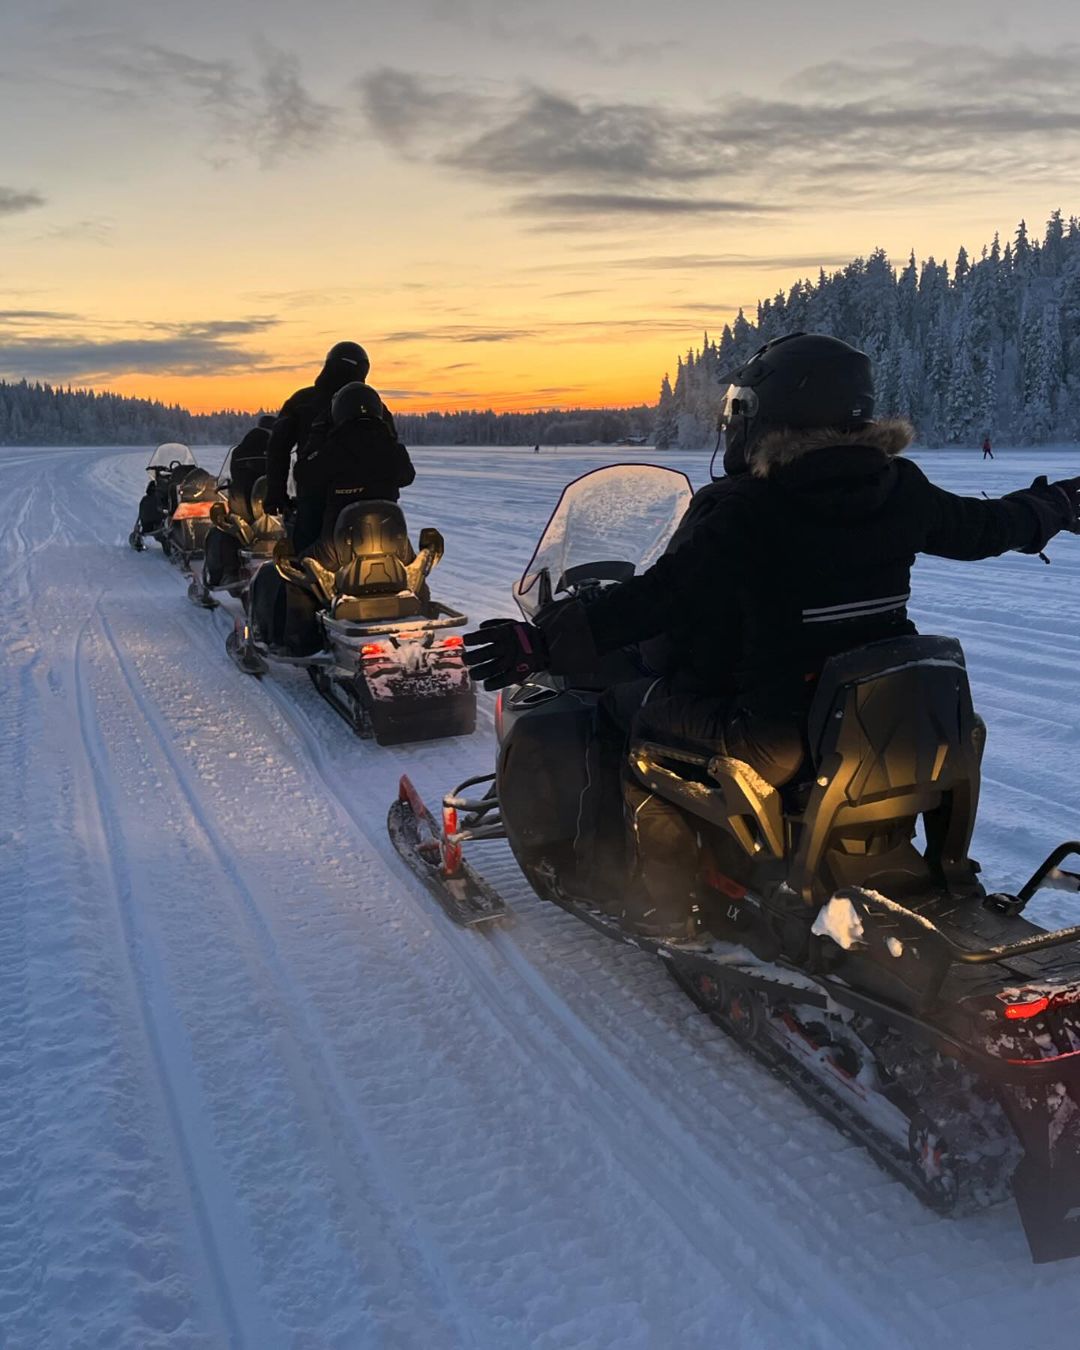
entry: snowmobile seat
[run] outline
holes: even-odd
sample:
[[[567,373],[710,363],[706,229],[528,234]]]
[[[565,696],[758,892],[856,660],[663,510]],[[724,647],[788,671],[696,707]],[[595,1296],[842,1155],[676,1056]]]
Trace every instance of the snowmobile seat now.
[[[406,619],[423,614],[421,599],[409,589],[406,566],[396,554],[382,553],[354,559],[336,574],[335,585],[336,593],[331,612],[334,618],[355,622]]]
[[[396,503],[378,500],[355,502],[342,510],[335,525],[335,546],[339,557],[351,555],[350,560],[335,575],[331,613],[334,618],[352,622],[391,621],[421,616],[425,610],[423,601],[413,588],[414,578],[409,575],[415,557],[408,535],[404,515]]]
[[[780,790],[745,760],[668,743],[638,742],[630,750],[634,773],[647,788],[724,830],[755,866],[769,859],[781,869],[788,885],[807,906],[819,906],[841,887],[876,888],[896,900],[942,890],[962,898],[981,894],[968,851],[975,818],[984,727],[973,710],[962,650],[956,639],[916,635],[874,644],[831,658],[822,670],[808,717],[809,771]],[[926,834],[924,854],[912,842],[920,817]]]
[[[834,657],[824,667],[809,714],[808,734],[814,781],[801,819],[794,821],[788,883],[808,904],[818,904],[841,886],[874,886],[900,900],[902,891],[943,887],[956,895],[969,896],[979,890],[968,854],[978,799],[983,728],[974,711],[962,648],[954,638],[914,636],[880,642]],[[919,853],[911,839],[920,816],[926,833],[926,854]]]
[[[254,482],[250,492],[250,512],[249,516],[251,539],[243,545],[255,554],[270,556],[273,552],[275,544],[285,537],[285,528],[281,517],[268,515],[265,510],[266,490],[267,481],[264,474]]]

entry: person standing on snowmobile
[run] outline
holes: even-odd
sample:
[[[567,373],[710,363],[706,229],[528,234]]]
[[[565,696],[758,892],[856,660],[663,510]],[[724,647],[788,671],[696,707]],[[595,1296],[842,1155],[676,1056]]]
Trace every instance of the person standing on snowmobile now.
[[[366,380],[371,365],[364,347],[354,342],[339,342],[328,351],[323,368],[312,386],[296,391],[283,405],[276,422],[267,452],[267,494],[265,508],[268,514],[282,514],[288,503],[288,479],[292,453],[297,452],[294,476],[298,493],[303,491],[304,466],[307,458],[316,451],[331,430],[330,404],[334,394],[348,383]],[[301,522],[301,532],[311,537],[317,536],[319,521],[312,524]],[[390,430],[394,432],[393,419],[384,405],[384,415]]]
[[[272,433],[277,421],[276,414],[265,414],[260,416],[255,426],[249,429],[231,453],[229,464],[229,487],[248,498],[256,481],[266,473],[268,451]]]
[[[464,637],[472,675],[491,690],[519,682],[538,670],[568,673],[590,669],[601,655],[667,631],[693,628],[700,636],[694,654],[673,679],[616,687],[605,696],[607,711],[635,737],[682,744],[747,761],[770,784],[779,788],[797,776],[805,758],[805,720],[817,677],[828,658],[847,649],[916,632],[907,612],[911,567],[920,552],[956,559],[979,559],[1014,550],[1037,554],[1060,529],[1080,533],[1080,477],[1049,484],[1044,477],[998,501],[958,497],[932,484],[915,464],[900,457],[914,435],[906,421],[874,421],[874,386],[868,357],[833,337],[798,333],[768,343],[731,375],[724,406],[725,464],[731,476],[673,548],[643,574],[609,588],[589,603],[562,600],[541,611],[535,624],[497,620]],[[691,901],[687,865],[697,854],[694,831],[675,809],[662,802],[643,839],[641,793],[628,781],[625,806],[643,868],[643,887],[623,904],[631,926],[656,937],[686,934]]]
[[[320,537],[331,533],[342,509],[354,501],[375,499],[397,501],[401,489],[415,481],[415,471],[405,446],[398,441],[386,419],[386,410],[378,393],[364,382],[351,382],[338,391],[332,399],[330,411],[331,431],[305,459],[302,486],[298,486],[297,515],[292,542],[298,553],[304,551]]]

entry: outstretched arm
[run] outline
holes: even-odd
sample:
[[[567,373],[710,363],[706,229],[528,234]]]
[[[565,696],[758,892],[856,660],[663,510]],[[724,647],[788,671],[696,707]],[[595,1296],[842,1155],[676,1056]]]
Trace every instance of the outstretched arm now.
[[[984,500],[951,494],[923,479],[924,507],[928,524],[923,551],[934,555],[961,560],[974,560],[998,555],[1013,550],[1037,554],[1061,529],[1075,531],[1080,510],[1080,478],[1051,483],[1041,476],[1028,488],[1011,493],[998,500]]]

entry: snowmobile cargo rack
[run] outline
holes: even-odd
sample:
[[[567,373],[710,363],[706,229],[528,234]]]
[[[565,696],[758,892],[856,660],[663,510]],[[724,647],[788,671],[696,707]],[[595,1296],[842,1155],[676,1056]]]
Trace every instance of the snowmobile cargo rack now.
[[[331,615],[321,616],[325,625],[332,626],[338,636],[346,638],[361,638],[397,634],[407,631],[428,631],[462,626],[469,621],[465,614],[453,610],[439,602],[432,602],[430,608],[435,611],[435,617],[414,616],[407,619],[398,619],[381,623],[377,622],[362,625],[334,619]]]

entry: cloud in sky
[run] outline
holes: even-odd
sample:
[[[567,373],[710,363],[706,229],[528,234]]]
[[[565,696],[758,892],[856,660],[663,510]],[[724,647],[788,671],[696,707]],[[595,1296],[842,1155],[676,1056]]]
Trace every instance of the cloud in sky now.
[[[378,341],[389,344],[439,341],[461,343],[495,343],[510,342],[534,336],[531,331],[507,328],[477,327],[465,325],[451,325],[419,330],[406,330],[384,334]]]
[[[567,192],[563,193],[537,194],[520,198],[511,209],[520,214],[550,214],[556,216],[653,216],[666,217],[704,215],[730,215],[751,216],[780,213],[785,207],[735,200],[686,196],[659,196],[651,194]]]
[[[266,168],[333,140],[339,110],[311,94],[303,81],[298,58],[266,41],[256,41],[253,56],[254,68],[227,57],[205,59],[162,45],[100,37],[86,44],[84,63],[108,79],[107,96],[124,104],[150,101],[159,106],[165,96],[175,99],[178,107],[194,108],[204,119],[213,137],[213,156],[219,163],[242,154],[253,154]],[[187,119],[183,113],[177,119],[181,124]]]
[[[600,213],[619,211],[617,199],[664,202],[654,185],[740,184],[735,203],[747,192],[767,203],[780,183],[785,201],[819,199],[836,190],[869,195],[892,181],[934,183],[954,193],[958,179],[995,179],[1006,173],[1026,180],[1059,177],[1066,146],[1080,149],[1080,44],[1041,54],[1021,47],[1004,54],[980,47],[911,43],[876,49],[865,61],[839,60],[811,68],[790,83],[785,96],[766,98],[743,94],[689,108],[670,102],[606,102],[538,87],[491,86],[468,93],[448,80],[382,67],[357,81],[362,109],[372,134],[404,153],[497,182],[589,185],[589,192],[549,191],[517,200],[512,210],[550,215],[557,204],[586,216],[590,197]],[[655,213],[707,212],[706,202],[728,199],[702,195],[700,207],[685,193],[669,198],[681,206],[655,206]],[[596,190],[596,182],[611,184],[611,192]],[[636,189],[620,195],[614,185]]]
[[[157,336],[86,335],[91,323],[83,317],[59,311],[0,310],[0,375],[21,378],[98,380],[145,373],[186,377],[216,375],[271,368],[271,359],[265,352],[249,349],[236,339],[268,331],[277,321],[266,317],[234,320],[213,320],[180,324],[154,323],[143,326]]]
[[[7,186],[0,186],[0,217],[15,215],[23,213],[45,205],[46,198],[37,191],[25,189],[17,189]]]

